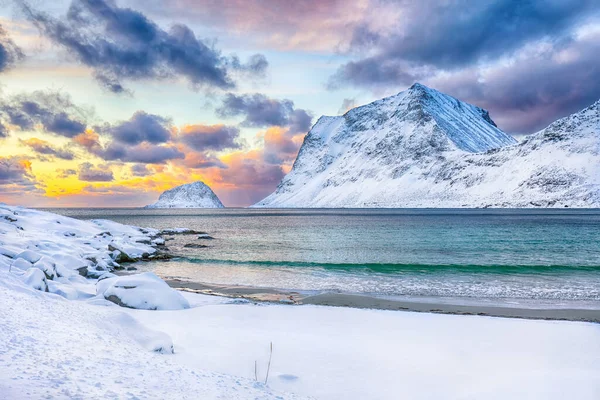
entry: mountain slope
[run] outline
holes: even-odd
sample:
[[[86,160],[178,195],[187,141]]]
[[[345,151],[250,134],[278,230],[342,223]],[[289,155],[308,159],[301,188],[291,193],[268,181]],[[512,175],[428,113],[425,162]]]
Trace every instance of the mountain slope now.
[[[162,193],[156,203],[147,206],[144,208],[223,208],[224,206],[214,192],[206,185],[200,181],[175,187]]]
[[[307,135],[291,171],[282,181],[274,193],[255,205],[261,207],[490,207],[573,206],[583,207],[600,206],[599,191],[599,156],[600,117],[598,103],[581,112],[558,121],[520,143],[497,128],[486,111],[416,83],[407,91],[352,110],[340,117],[321,117]]]

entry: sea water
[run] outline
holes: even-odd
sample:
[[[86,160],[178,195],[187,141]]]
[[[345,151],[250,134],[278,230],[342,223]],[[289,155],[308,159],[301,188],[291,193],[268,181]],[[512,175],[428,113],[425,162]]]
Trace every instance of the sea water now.
[[[141,269],[151,270],[166,278],[172,277],[210,284],[266,287],[301,291],[354,293],[405,298],[466,302],[470,301],[509,304],[532,304],[537,306],[600,308],[600,210],[554,209],[359,209],[217,209],[159,210],[125,209],[53,209],[58,213],[82,219],[109,219],[126,224],[157,228],[183,227],[206,232],[215,239],[208,240],[186,235],[167,242],[170,251],[177,256],[173,261],[145,263]],[[185,244],[202,244],[205,248],[185,248]]]

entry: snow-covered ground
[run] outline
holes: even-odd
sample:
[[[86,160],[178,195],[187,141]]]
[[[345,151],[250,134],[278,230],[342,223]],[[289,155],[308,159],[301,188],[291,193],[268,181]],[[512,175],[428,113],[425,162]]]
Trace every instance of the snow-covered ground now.
[[[0,399],[78,398],[175,399],[290,399],[307,397],[323,399],[481,399],[525,398],[530,399],[600,399],[600,324],[506,319],[308,306],[269,305],[173,291],[151,274],[114,277],[110,271],[118,265],[117,259],[157,256],[161,239],[158,231],[125,226],[107,221],[79,221],[48,213],[0,205]],[[273,350],[268,383],[264,384],[272,344]],[[90,279],[79,275],[84,265]]]

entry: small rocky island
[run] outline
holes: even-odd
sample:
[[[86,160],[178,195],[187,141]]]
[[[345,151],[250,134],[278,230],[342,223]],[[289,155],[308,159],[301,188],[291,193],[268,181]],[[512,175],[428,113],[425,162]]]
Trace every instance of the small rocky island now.
[[[148,209],[163,208],[224,208],[224,206],[212,189],[201,181],[197,181],[192,183],[181,185],[168,190],[162,193],[156,203],[144,207]]]

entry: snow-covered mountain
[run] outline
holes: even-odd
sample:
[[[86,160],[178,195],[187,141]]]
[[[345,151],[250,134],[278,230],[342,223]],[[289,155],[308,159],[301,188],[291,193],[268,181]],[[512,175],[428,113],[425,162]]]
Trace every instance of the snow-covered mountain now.
[[[181,185],[163,192],[156,203],[147,206],[144,208],[223,208],[224,206],[214,192],[207,185],[200,181]]]
[[[321,117],[306,136],[293,167],[274,192],[255,206],[260,207],[580,207],[600,207],[600,102],[561,120],[519,142],[496,127],[488,112],[420,84],[415,84],[409,89],[396,95],[354,109],[339,117]]]

